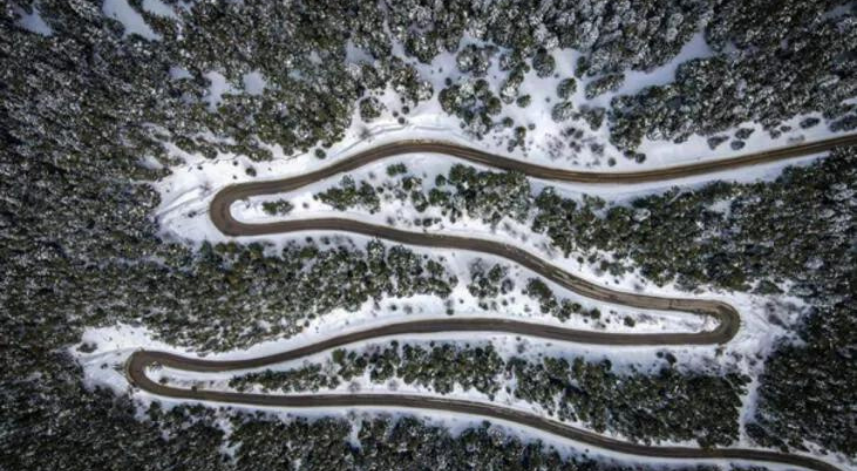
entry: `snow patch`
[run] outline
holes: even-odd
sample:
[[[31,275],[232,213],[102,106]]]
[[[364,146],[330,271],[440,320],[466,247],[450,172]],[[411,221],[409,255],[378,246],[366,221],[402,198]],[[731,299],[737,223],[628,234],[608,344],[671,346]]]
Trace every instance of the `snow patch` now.
[[[194,76],[186,69],[181,67],[176,66],[172,66],[169,70],[169,74],[172,80],[179,80],[191,78]]]
[[[215,111],[222,100],[224,94],[237,92],[236,90],[226,79],[223,75],[215,71],[210,71],[203,75],[207,78],[210,84],[207,94],[203,97],[203,101],[207,103],[211,111]]]
[[[31,8],[32,12],[28,13],[24,9],[13,4],[12,6],[14,13],[18,15],[18,20],[16,21],[16,25],[31,32],[48,37],[53,35],[53,30],[43,19],[36,3]]]
[[[151,41],[159,41],[162,37],[154,31],[145,21],[142,15],[128,3],[128,0],[104,0],[102,7],[103,14],[118,21],[123,25],[124,29],[123,37],[135,34]]]
[[[152,14],[173,19],[178,21],[178,16],[171,6],[166,4],[161,0],[143,0],[142,7],[144,10]]]
[[[632,70],[626,72],[623,86],[614,95],[624,95],[635,94],[650,86],[659,86],[669,84],[675,80],[677,71],[680,65],[691,60],[705,58],[713,56],[714,52],[706,42],[703,31],[699,31],[684,45],[676,56],[666,64],[647,72]]]
[[[266,82],[260,71],[254,71],[243,75],[242,79],[245,92],[250,95],[259,95],[263,94],[266,87]]]

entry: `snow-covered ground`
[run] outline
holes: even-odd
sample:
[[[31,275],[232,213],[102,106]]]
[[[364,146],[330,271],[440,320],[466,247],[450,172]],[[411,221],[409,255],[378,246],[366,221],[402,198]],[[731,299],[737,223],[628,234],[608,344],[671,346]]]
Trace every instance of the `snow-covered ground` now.
[[[636,273],[614,278],[586,262],[580,262],[575,253],[566,258],[552,248],[546,236],[532,233],[529,221],[519,222],[506,219],[495,228],[478,220],[464,216],[454,223],[447,221],[432,227],[430,231],[486,239],[518,246],[588,280],[619,290],[682,297],[692,296],[669,286],[661,288],[653,285]],[[235,204],[233,211],[237,218],[250,222],[273,219],[261,210],[262,201],[286,198],[297,206],[286,220],[328,216],[350,218],[382,225],[391,224],[401,229],[419,232],[425,230],[412,222],[416,217],[440,216],[430,209],[424,213],[416,213],[410,204],[395,200],[382,204],[382,210],[374,214],[359,210],[338,212],[313,199],[313,195],[339,182],[339,176],[306,187],[292,194],[256,198]],[[536,304],[520,292],[528,279],[537,275],[502,259],[477,253],[411,247],[415,251],[443,257],[444,265],[462,281],[451,297],[457,315],[485,315],[474,298],[466,291],[471,266],[476,259],[482,259],[488,264],[501,263],[509,266],[517,289],[508,298],[508,305],[488,315],[522,318],[539,322],[558,323],[559,321],[541,314]],[[712,328],[711,321],[687,314],[642,312],[592,301],[549,283],[556,294],[581,303],[588,308],[596,307],[606,314],[598,326],[580,316],[563,324],[569,327],[617,332],[697,331]],[[207,216],[207,205],[218,188],[207,187],[186,193],[172,203],[165,201],[158,213],[165,236],[198,242],[203,240],[224,241],[229,239],[218,232]],[[428,154],[418,154],[373,164],[351,173],[355,180],[366,180],[376,183],[385,181],[387,165],[397,162],[404,163],[429,186],[437,174],[446,173],[452,163],[450,159]],[[735,304],[746,318],[742,332],[757,339],[764,337],[763,347],[783,331],[771,327],[767,319],[748,307],[766,302],[761,298],[723,293],[702,293],[703,297],[717,298]],[[365,315],[373,319],[401,319],[401,311],[382,311],[363,311],[342,316],[332,313],[315,322],[311,329],[332,332],[345,326],[342,321],[355,326]],[[429,298],[413,303],[419,312],[442,316],[447,306],[441,301]],[[290,241],[302,240],[308,233],[298,233],[259,237],[245,237],[240,240],[262,240],[280,246]],[[335,243],[349,242],[361,249],[370,238],[357,235],[345,235],[328,232],[322,234],[335,235]],[[777,174],[777,169],[756,169],[735,174],[738,179],[766,178]],[[626,189],[615,198],[621,200],[658,190],[651,186],[643,186],[636,191]],[[584,193],[575,185],[557,185],[564,195],[580,198]],[[637,326],[629,328],[621,322],[625,315],[634,318]],[[542,187],[553,183],[531,180],[536,193]],[[615,187],[601,188],[600,196],[608,197]],[[784,319],[787,325],[794,319]],[[388,304],[402,304],[397,301]]]
[[[375,146],[400,140],[431,139],[466,145],[547,166],[604,171],[644,170],[732,156],[831,136],[823,125],[802,131],[796,123],[813,115],[799,116],[787,122],[794,129],[775,140],[753,122],[739,127],[756,129],[740,152],[731,151],[728,142],[711,151],[703,137],[693,137],[681,144],[646,140],[639,150],[648,154],[643,164],[627,160],[610,144],[607,124],[593,131],[582,121],[557,124],[550,118],[559,80],[571,77],[579,51],[558,49],[553,54],[557,62],[556,75],[542,79],[529,72],[519,94],[532,96],[531,106],[506,105],[499,119],[507,115],[518,125],[533,125],[524,148],[506,151],[511,130],[494,131],[478,141],[461,130],[459,119],[445,114],[436,98],[448,77],[459,80],[454,54],[444,52],[428,65],[407,58],[434,87],[435,97],[412,108],[401,125],[393,112],[402,110],[399,98],[390,88],[376,97],[386,106],[380,118],[365,124],[356,112],[343,140],[326,151],[328,158],[319,161],[313,153],[286,156],[278,146],[269,146],[275,157],[271,162],[256,163],[241,155],[222,154],[213,159],[187,153],[170,144],[170,154],[181,162],[156,187],[162,198],[156,214],[164,236],[189,243],[232,240],[214,229],[206,213],[213,196],[228,184],[287,177],[306,173]],[[742,316],[742,327],[734,341],[722,346],[678,347],[623,347],[573,344],[492,333],[478,336],[478,342],[491,342],[502,355],[610,358],[619,370],[632,366],[646,370],[658,365],[657,351],[671,350],[682,368],[735,368],[756,379],[772,343],[787,332],[777,324],[791,324],[803,307],[798,300],[786,298],[773,300],[742,293],[704,292],[693,296],[724,300],[737,307]],[[712,320],[689,314],[640,311],[589,300],[551,284],[556,294],[602,310],[602,319],[597,322],[576,317],[564,323],[540,313],[537,304],[520,292],[533,273],[494,257],[461,251],[413,249],[444,258],[444,263],[460,281],[451,298],[456,316],[506,317],[608,332],[695,332],[713,327]],[[269,341],[246,349],[207,355],[211,358],[249,358],[293,348],[345,332],[394,321],[446,316],[447,302],[426,295],[367,304],[354,313],[340,309],[318,319],[297,336]],[[616,278],[551,249],[545,236],[531,233],[528,224],[506,221],[495,229],[465,216],[455,223],[445,222],[431,231],[477,237],[515,244],[583,278],[614,289],[677,297],[692,296],[671,286],[657,287],[633,273]],[[133,351],[141,348],[195,354],[187,349],[162,343],[147,329],[122,325],[86,331],[82,343],[96,348],[88,353],[76,346],[71,349],[83,366],[87,384],[108,386],[123,394],[130,389],[121,367]],[[567,196],[580,197],[585,193],[620,202],[676,185],[699,185],[714,178],[742,181],[773,178],[787,165],[812,161],[812,157],[702,177],[633,186],[561,184],[532,180],[535,191],[552,184]],[[579,80],[576,93],[570,99],[576,106],[606,106],[616,94],[634,93],[647,86],[670,82],[680,62],[711,54],[701,34],[694,37],[673,61],[647,73],[630,72],[620,90],[586,101],[583,90],[590,79]],[[466,289],[471,266],[476,259],[509,265],[516,288],[496,310],[484,311]],[[446,173],[456,159],[432,154],[415,154],[382,161],[351,173],[356,179],[383,181],[387,164],[402,162],[429,186],[438,173]],[[212,86],[206,99],[212,109],[229,94],[263,92],[267,81],[258,71],[245,74],[240,83],[230,83],[214,69],[206,74]],[[105,0],[101,11],[125,25],[125,34],[137,34],[152,41],[160,38],[126,0]],[[308,186],[289,195],[277,195],[296,203],[291,219],[333,214],[311,196],[339,182],[339,176]],[[334,214],[380,224],[393,221],[398,228],[419,231],[410,222],[419,215],[405,204],[389,202],[374,216],[358,211]],[[409,411],[457,431],[481,423],[481,418],[448,413]],[[367,413],[391,412],[368,408],[357,410],[300,410],[299,416],[342,416],[355,421]],[[234,206],[236,217],[252,222],[270,218],[261,212],[261,197]],[[551,435],[500,423],[509,432],[529,439],[537,438],[568,451],[570,444]],[[389,392],[390,383],[375,385],[365,376],[334,391]],[[473,333],[408,336],[408,341],[475,342]],[[571,152],[560,134],[570,124],[583,131],[581,151]],[[51,34],[35,8],[31,14],[21,13],[20,25],[43,34]],[[144,10],[167,18],[175,13],[160,0],[143,0]],[[265,240],[278,246],[307,234],[238,238],[242,242]],[[572,443],[575,453],[629,460],[624,456]],[[540,413],[537,407],[522,403],[501,390],[495,402]],[[500,73],[496,55],[487,77],[496,93],[505,74]],[[132,389],[132,395],[144,404],[156,399],[168,405],[178,402]],[[455,390],[449,397],[488,401],[485,396],[472,391]],[[742,410],[744,419],[752,416],[755,380]],[[423,388],[398,384],[394,390],[419,394],[432,394]],[[343,238],[362,248],[369,238],[351,235]],[[172,371],[156,372],[190,380],[201,376]],[[348,346],[359,350],[380,343],[381,339]],[[621,320],[630,315],[637,325],[628,328]],[[363,56],[357,51],[348,56],[355,62]],[[326,352],[305,361],[319,361],[327,356]],[[222,383],[227,375],[207,375]],[[746,435],[737,445],[750,446]],[[274,414],[289,416],[291,412],[272,410]],[[466,38],[461,47],[479,41]],[[301,362],[276,366],[290,369]],[[182,76],[182,69],[176,66],[174,76]],[[603,146],[602,154],[588,144]],[[634,456],[633,461],[644,462],[648,459]],[[404,58],[400,45],[394,52]]]
[[[490,342],[502,357],[518,356],[533,359],[545,356],[572,358],[579,356],[591,360],[609,358],[617,372],[627,371],[632,367],[639,371],[652,371],[665,363],[656,357],[657,352],[670,351],[678,358],[678,368],[717,371],[738,370],[755,378],[763,365],[757,360],[765,356],[773,339],[784,332],[772,326],[766,316],[787,312],[798,313],[799,306],[776,305],[757,297],[741,295],[728,298],[744,315],[742,329],[735,340],[724,346],[678,347],[626,347],[583,345],[496,333],[479,334],[463,333],[400,336],[395,339],[402,343],[424,344],[430,340],[471,345]],[[261,343],[248,349],[204,355],[212,359],[232,359],[256,357],[292,349],[343,333],[379,325],[394,320],[422,319],[443,316],[443,303],[428,295],[402,300],[386,300],[377,307],[368,303],[355,314],[340,310],[316,320],[302,333],[294,337]],[[122,394],[130,390],[123,373],[123,365],[131,353],[140,348],[168,351],[191,355],[195,352],[158,342],[150,332],[144,329],[121,325],[113,327],[89,330],[82,341],[95,349],[87,354],[78,348],[71,349],[84,367],[87,384],[111,387]],[[160,370],[152,373],[155,379],[165,373],[176,386],[196,384],[207,387],[224,388],[229,376],[246,372],[202,374],[168,370]],[[330,392],[345,394],[356,391],[364,393],[397,391],[402,393],[433,394],[429,389],[397,383],[374,384],[365,375]],[[700,328],[699,321],[695,324],[680,314],[656,313],[658,321],[650,326],[642,325],[643,331],[648,331],[650,327],[673,331],[694,331]],[[544,413],[539,406],[524,403],[501,390],[494,399],[495,403],[537,413]],[[329,357],[329,351],[299,360],[275,365],[271,369],[291,369],[307,363],[320,363]],[[446,397],[489,402],[489,397],[474,391],[464,391],[459,388]],[[349,345],[345,348],[360,351],[385,345],[386,339],[374,339]],[[512,315],[513,309],[496,312],[467,312],[466,317]],[[145,391],[133,390],[132,394],[140,400],[149,401],[155,399]],[[450,299],[465,298],[469,296],[461,283]],[[511,275],[519,286],[522,273],[520,269],[512,271]],[[750,417],[752,402],[748,400],[743,416]],[[468,266],[473,260],[463,260],[462,266]],[[538,322],[559,322],[539,318]],[[739,443],[747,447],[746,437]],[[465,304],[472,305],[475,301],[471,298]],[[311,415],[326,413],[314,410]]]
[[[105,0],[102,5],[102,13],[106,16],[116,20],[120,22],[124,28],[124,36],[135,34],[151,41],[158,41],[162,37],[154,31],[145,20],[141,14],[130,6],[127,0]],[[153,5],[152,0],[147,0],[146,4]]]
[[[144,344],[146,348],[175,351],[172,347],[151,340],[151,335],[143,329],[123,326],[113,328],[92,330],[85,337],[84,341],[98,346],[95,352],[85,354],[73,349],[84,368],[87,384],[111,387],[120,394],[131,393],[142,410],[150,403],[157,402],[168,409],[188,402],[152,395],[143,391],[129,388],[123,374],[122,366],[130,353]],[[480,427],[484,421],[481,417],[448,412],[376,407],[286,409],[270,407],[253,407],[236,404],[229,409],[254,411],[259,409],[286,422],[299,417],[314,420],[329,417],[344,419],[352,424],[355,441],[362,421],[381,416],[395,419],[405,416],[414,416],[429,424],[445,427],[455,436],[466,429]],[[585,454],[594,458],[659,465],[667,463],[684,464],[698,464],[701,460],[675,460],[651,459],[635,455],[626,455],[559,438],[554,435],[515,424],[492,419],[492,427],[526,442],[537,440],[555,448],[564,456]],[[365,375],[328,392],[343,394],[395,392],[431,396],[431,392],[421,387],[389,382],[379,385],[373,384]],[[194,386],[224,389],[228,376],[223,374],[190,374],[178,371],[159,369],[149,373],[155,380],[166,374],[172,387]],[[502,356],[518,355],[526,357],[532,355],[527,339],[519,340],[507,335],[487,335],[478,342],[491,342]],[[545,414],[541,407],[519,401],[501,389],[493,402],[522,411]],[[458,388],[447,397],[485,402],[489,401],[487,397],[474,391],[465,392]],[[609,352],[611,361],[639,357],[639,348]],[[452,342],[473,343],[472,334],[443,336],[442,341]],[[257,352],[230,353],[212,356],[218,358],[236,358],[261,354]],[[728,469],[733,460],[702,460]],[[561,345],[553,351],[541,351],[545,354],[571,354]],[[694,443],[663,441],[659,445],[681,445],[695,447]],[[582,351],[586,358],[596,358],[606,352]],[[419,336],[409,343],[426,343],[433,336]],[[734,447],[752,446],[744,436]],[[193,401],[216,408],[223,405],[204,401]],[[327,354],[319,354],[306,361],[321,361]],[[224,429],[227,434],[231,431],[228,421],[222,420]],[[771,469],[792,469],[786,466],[765,465]],[[373,348],[370,342],[355,349]],[[571,425],[586,428],[583,424],[567,422]],[[527,346],[522,353],[519,347],[522,342]],[[834,463],[839,457],[826,456]],[[606,434],[622,440],[619,434]],[[292,362],[291,366],[298,366],[303,362]],[[620,363],[616,367],[620,372],[624,366]],[[657,350],[656,346],[645,350]]]
[[[12,3],[11,8],[17,14],[19,18],[16,24],[20,27],[29,31],[46,37],[53,35],[53,31],[47,23],[43,19],[39,10],[38,4],[33,5],[29,13]]]

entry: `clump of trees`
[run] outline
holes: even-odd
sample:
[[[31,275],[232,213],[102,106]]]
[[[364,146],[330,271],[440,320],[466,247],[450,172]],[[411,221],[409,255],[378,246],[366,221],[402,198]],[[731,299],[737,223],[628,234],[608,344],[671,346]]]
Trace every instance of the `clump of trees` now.
[[[502,384],[496,379],[503,369],[504,362],[491,345],[468,348],[459,348],[452,344],[431,345],[427,348],[419,345],[406,344],[401,346],[395,341],[385,348],[375,347],[362,352],[340,349],[333,352],[325,365],[313,364],[290,370],[266,370],[233,377],[229,383],[230,387],[245,391],[252,385],[258,385],[267,391],[297,392],[304,391],[317,391],[324,388],[334,388],[341,384],[362,376],[367,373],[370,380],[380,384],[394,379],[405,384],[422,386],[441,394],[450,394],[457,385],[466,391],[472,389],[493,397]]]
[[[507,369],[517,379],[514,396],[535,403],[562,419],[581,421],[598,431],[617,431],[633,440],[654,441],[661,439],[684,440],[695,440],[703,447],[730,444],[738,438],[738,421],[744,385],[750,380],[732,372],[722,377],[695,373],[681,373],[671,368],[665,368],[655,375],[634,374],[620,375],[613,372],[610,362],[589,363],[578,357],[571,362],[564,359],[546,358],[539,364],[514,358],[507,363]]]
[[[532,62],[532,66],[538,77],[548,77],[554,73],[556,66],[556,61],[552,55],[544,48],[539,48],[533,57]]]
[[[637,94],[615,97],[610,113],[612,142],[623,148],[634,149],[644,137],[682,142],[692,134],[713,135],[748,121],[759,122],[775,138],[785,130],[781,122],[799,114],[822,111],[833,129],[843,130],[848,127],[841,124],[853,118],[854,110],[840,106],[844,98],[853,94],[853,80],[848,65],[839,60],[857,42],[857,30],[851,26],[852,14],[826,15],[836,5],[826,1],[792,1],[781,4],[777,11],[769,14],[756,1],[724,6],[712,16],[705,30],[707,42],[719,53],[712,57],[692,60],[680,65],[674,83],[650,87]],[[790,83],[787,98],[779,93],[770,93],[783,83]],[[725,52],[730,47],[742,51],[738,57]]]
[[[522,222],[528,217],[531,203],[529,182],[524,175],[516,172],[501,172],[479,171],[469,166],[458,164],[453,166],[448,174],[438,176],[434,187],[426,193],[423,189],[423,179],[407,174],[406,167],[392,166],[387,170],[388,176],[400,178],[394,182],[378,186],[362,181],[358,186],[350,176],[345,176],[339,186],[318,194],[317,198],[339,210],[361,207],[369,208],[372,213],[380,208],[380,195],[388,195],[403,200],[410,200],[417,212],[423,212],[430,207],[438,207],[442,214],[454,222],[464,214],[495,226],[506,217]]]
[[[854,421],[853,404],[857,403],[857,374],[852,366],[857,349],[853,340],[857,337],[857,310],[852,296],[847,301],[831,306],[817,306],[798,330],[799,342],[783,341],[766,364],[766,368],[760,379],[759,397],[756,415],[747,426],[747,433],[760,445],[786,450],[790,448],[807,451],[806,441],[808,437],[827,449],[851,456],[857,455],[857,446],[853,439],[857,430]]]
[[[754,289],[761,279],[777,282],[787,279],[798,280],[792,293],[811,296],[832,280],[846,277],[850,269],[845,263],[849,258],[848,240],[856,222],[850,207],[855,186],[854,171],[849,167],[855,160],[854,149],[838,149],[832,156],[806,168],[789,168],[776,181],[745,184],[714,183],[697,190],[672,189],[663,194],[637,199],[628,204],[608,207],[600,199],[586,198],[581,202],[563,198],[548,187],[537,197],[533,229],[547,234],[555,246],[568,254],[575,252],[590,254],[610,251],[616,260],[633,262],[646,277],[660,284],[675,281],[688,288],[706,284],[743,291]],[[718,210],[714,205],[726,202],[729,211]],[[822,251],[816,244],[823,240],[825,245]]]
[[[594,320],[600,319],[601,313],[598,308],[593,308],[587,311],[581,304],[565,299],[559,299],[542,279],[534,278],[529,279],[524,293],[539,302],[540,310],[543,314],[549,314],[563,321],[570,319],[574,315],[581,315]]]
[[[587,105],[583,105],[580,109],[580,117],[589,125],[591,130],[595,131],[599,129],[603,123],[606,115],[606,109],[602,107],[595,107]]]
[[[566,121],[574,116],[575,112],[574,106],[572,102],[568,101],[563,101],[555,104],[551,110],[551,119],[556,122],[559,123]]]
[[[623,73],[615,73],[602,76],[588,83],[585,88],[585,97],[591,100],[598,96],[608,92],[614,92],[620,89],[626,79]]]
[[[446,207],[451,216],[458,212],[494,225],[498,224],[506,216],[521,222],[528,215],[530,200],[530,186],[526,176],[517,172],[502,172],[478,171],[472,167],[461,165],[454,165],[446,178],[442,178],[437,182],[438,186],[429,193],[429,202]],[[453,191],[444,191],[448,187],[452,187]]]
[[[552,244],[567,256],[580,248],[587,248],[592,245],[599,227],[600,219],[595,212],[603,209],[606,203],[600,198],[585,196],[581,205],[573,199],[563,197],[552,187],[547,187],[535,198],[534,203],[536,210],[532,225],[533,232],[545,233],[550,237]]]
[[[385,106],[375,97],[370,96],[361,100],[359,104],[359,113],[362,120],[368,123],[381,116]]]
[[[321,370],[321,366],[316,364],[301,368],[281,371],[265,370],[258,372],[249,373],[239,378],[230,379],[229,386],[243,392],[247,391],[250,384],[257,385],[265,392],[277,391],[288,392],[317,391],[323,388],[328,389],[337,387],[340,382],[338,377],[326,375]]]
[[[338,186],[317,194],[314,198],[333,207],[338,210],[343,211],[353,207],[361,207],[368,210],[371,214],[377,212],[380,208],[380,200],[373,186],[367,182],[360,182],[359,188],[351,176],[346,175],[341,180]]]
[[[479,259],[471,265],[470,270],[471,280],[467,287],[471,295],[478,299],[480,308],[487,310],[496,310],[498,307],[498,301],[500,297],[511,293],[514,289],[514,282],[508,276],[508,267],[501,264],[496,264],[489,267],[483,260]],[[501,300],[503,305],[507,304],[508,300]]]
[[[479,260],[471,266],[471,282],[468,286],[468,291],[475,297],[482,299],[496,298],[501,294],[506,294],[512,291],[514,287],[512,280],[507,277],[508,272],[508,268],[501,264],[496,264],[490,267],[486,267],[484,262]]]
[[[562,99],[569,99],[577,90],[577,81],[572,77],[566,78],[560,81],[557,87],[557,96]]]
[[[408,172],[407,166],[403,163],[394,164],[390,165],[386,168],[386,173],[388,177],[394,177],[407,174]]]
[[[482,47],[472,44],[462,47],[456,58],[456,64],[459,71],[470,74],[476,77],[485,77],[491,64],[491,60],[497,52],[497,48],[491,45],[481,46]]]
[[[447,113],[459,117],[463,123],[462,127],[475,136],[481,137],[494,126],[494,119],[502,110],[502,101],[492,92],[488,80],[482,79],[472,81],[465,81],[461,83],[451,84],[441,91],[438,98],[442,108]]]
[[[262,203],[262,208],[265,213],[272,216],[279,215],[287,215],[294,209],[294,205],[290,202],[284,199],[280,199],[275,201],[267,201]]]

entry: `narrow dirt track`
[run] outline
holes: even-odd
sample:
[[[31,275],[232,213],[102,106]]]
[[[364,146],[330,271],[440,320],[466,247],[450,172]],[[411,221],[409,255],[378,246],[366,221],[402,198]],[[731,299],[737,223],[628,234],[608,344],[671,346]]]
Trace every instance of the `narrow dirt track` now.
[[[731,158],[647,171],[620,173],[589,173],[544,167],[447,143],[414,141],[399,142],[368,150],[311,173],[286,179],[238,184],[225,188],[214,197],[210,209],[211,220],[222,233],[233,236],[247,236],[306,231],[346,231],[411,245],[482,252],[515,262],[564,287],[595,300],[638,308],[691,313],[710,316],[718,320],[716,329],[695,333],[623,334],[583,331],[510,320],[475,318],[453,318],[401,322],[341,335],[314,344],[268,356],[242,360],[220,361],[184,357],[164,352],[140,351],[133,353],[126,364],[126,374],[133,384],[153,394],[174,398],[277,407],[305,408],[314,407],[386,407],[446,411],[487,417],[519,424],[608,450],[632,455],[670,459],[725,459],[785,464],[821,471],[838,471],[838,467],[811,457],[762,450],[729,448],[717,449],[647,446],[616,440],[527,412],[480,402],[398,394],[321,394],[278,396],[217,391],[186,390],[155,383],[146,376],[146,369],[158,365],[188,371],[215,372],[259,367],[295,359],[359,341],[395,335],[447,332],[502,332],[572,342],[611,345],[699,345],[725,343],[735,336],[740,326],[740,315],[730,304],[714,300],[658,297],[612,290],[577,277],[520,248],[494,241],[439,234],[410,232],[343,218],[329,218],[249,224],[238,221],[231,214],[232,203],[245,198],[291,191],[342,172],[346,172],[388,157],[417,152],[440,153],[500,169],[519,171],[531,177],[568,182],[618,184],[631,184],[688,177],[800,157],[829,150],[835,147],[857,143],[857,134]]]

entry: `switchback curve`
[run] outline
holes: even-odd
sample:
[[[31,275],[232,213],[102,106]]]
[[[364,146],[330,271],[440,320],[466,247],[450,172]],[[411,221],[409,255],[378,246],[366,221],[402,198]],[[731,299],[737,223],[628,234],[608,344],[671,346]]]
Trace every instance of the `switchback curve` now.
[[[135,351],[126,362],[126,374],[132,384],[152,394],[172,398],[269,407],[307,408],[356,407],[385,407],[452,412],[490,418],[525,426],[564,438],[620,453],[651,458],[678,459],[722,459],[794,465],[817,471],[840,471],[837,467],[812,457],[752,449],[726,448],[703,449],[673,446],[651,446],[622,441],[571,426],[533,413],[483,402],[404,394],[321,394],[275,395],[194,389],[182,389],[155,382],[146,375],[146,369],[157,366],[200,372],[214,372],[257,367],[307,355],[306,350],[314,350],[319,347],[309,346],[289,352],[243,360],[220,361],[186,357],[165,352],[149,351]]]
[[[281,221],[259,224],[247,224],[235,220],[227,209],[226,213],[212,212],[212,219],[223,232],[244,235],[253,235],[307,231],[341,231],[360,234],[405,244],[436,248],[466,250],[494,255],[511,261],[527,268],[557,284],[591,299],[614,304],[619,304],[637,308],[707,315],[716,319],[719,325],[714,329],[693,334],[680,334],[684,344],[699,345],[729,342],[736,334],[740,326],[740,317],[735,308],[725,302],[714,300],[660,297],[614,290],[593,283],[563,270],[523,249],[504,243],[484,239],[463,237],[443,234],[406,231],[344,218],[327,218]],[[664,343],[674,343],[669,334],[658,334]]]
[[[544,167],[448,143],[415,141],[398,142],[368,150],[311,173],[286,179],[238,184],[226,188],[217,194],[211,204],[210,214],[214,224],[223,234],[235,236],[271,234],[298,231],[347,231],[413,245],[484,252],[516,262],[567,288],[597,300],[640,308],[698,313],[715,317],[720,322],[714,330],[695,333],[651,334],[617,334],[581,331],[515,321],[462,318],[405,322],[348,334],[301,348],[265,357],[235,361],[218,361],[184,357],[164,352],[140,351],[133,353],[126,364],[126,373],[131,383],[151,393],[168,397],[219,402],[281,407],[392,407],[447,411],[481,416],[516,423],[605,449],[632,455],[673,459],[731,459],[795,465],[819,471],[839,471],[836,467],[826,462],[806,456],[751,449],[700,449],[685,447],[657,447],[624,442],[573,427],[527,412],[480,402],[398,394],[325,394],[277,396],[220,391],[186,390],[155,383],[144,374],[147,368],[156,365],[191,371],[225,371],[248,368],[285,361],[352,342],[390,335],[455,331],[496,331],[578,342],[617,345],[683,344],[688,345],[725,343],[734,337],[740,325],[740,316],[732,306],[720,301],[658,297],[611,290],[570,274],[517,247],[493,241],[438,234],[416,233],[340,218],[330,218],[251,224],[239,222],[231,215],[231,206],[235,201],[250,197],[291,191],[322,179],[392,156],[417,152],[441,153],[500,169],[519,171],[531,177],[568,182],[630,184],[681,178],[800,157],[829,150],[838,146],[857,143],[857,134],[731,158],[653,170],[621,173],[591,173]]]

